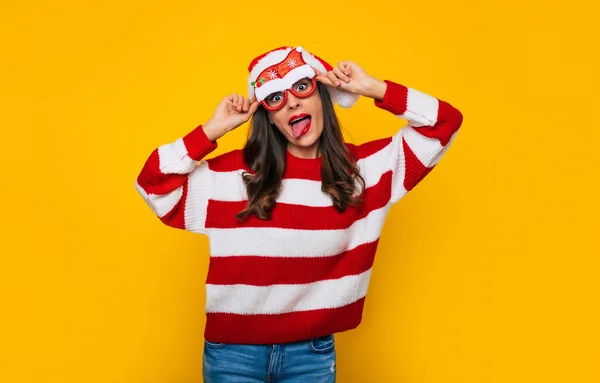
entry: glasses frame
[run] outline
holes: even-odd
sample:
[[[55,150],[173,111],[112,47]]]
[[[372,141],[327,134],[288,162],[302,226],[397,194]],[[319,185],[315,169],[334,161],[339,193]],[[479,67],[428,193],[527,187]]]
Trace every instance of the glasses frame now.
[[[300,94],[296,93],[293,88],[283,90],[284,97],[280,105],[276,107],[271,107],[267,104],[266,100],[271,94],[261,102],[264,108],[272,112],[277,111],[283,108],[287,102],[288,98],[288,91],[290,91],[295,97],[300,98],[305,98],[309,97],[314,93],[317,88],[316,77],[311,78],[312,85],[312,89],[308,93]],[[299,79],[295,84],[304,79]]]

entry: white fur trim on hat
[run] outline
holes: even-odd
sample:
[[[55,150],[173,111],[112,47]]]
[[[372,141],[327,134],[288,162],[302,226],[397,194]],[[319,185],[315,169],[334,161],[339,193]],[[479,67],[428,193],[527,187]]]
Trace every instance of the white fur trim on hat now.
[[[302,58],[303,58],[305,62],[315,68],[321,72],[326,73],[327,71],[326,67],[317,59],[311,54],[305,50],[301,50]]]

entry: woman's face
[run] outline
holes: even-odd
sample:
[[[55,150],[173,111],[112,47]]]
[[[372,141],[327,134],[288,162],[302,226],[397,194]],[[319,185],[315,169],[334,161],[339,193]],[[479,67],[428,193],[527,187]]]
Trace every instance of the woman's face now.
[[[269,111],[269,119],[287,139],[289,144],[303,148],[308,148],[318,145],[318,141],[323,130],[323,111],[321,98],[317,88],[307,97],[301,97],[303,92],[309,92],[312,87],[316,87],[316,83],[312,84],[311,80],[305,79],[295,83],[292,88],[295,92],[287,91],[287,98],[285,101],[282,92],[271,95],[265,99],[265,103],[274,103],[283,102],[281,109],[274,111]]]

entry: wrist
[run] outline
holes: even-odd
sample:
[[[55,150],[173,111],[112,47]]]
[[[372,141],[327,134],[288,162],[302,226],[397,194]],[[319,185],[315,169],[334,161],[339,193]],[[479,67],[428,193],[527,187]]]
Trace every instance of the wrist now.
[[[371,76],[368,76],[364,86],[360,93],[362,96],[369,97],[378,101],[382,101],[386,92],[387,88],[387,84],[383,81]]]
[[[227,129],[223,127],[216,124],[213,120],[209,120],[206,124],[203,125],[203,129],[207,137],[211,142],[215,142],[221,137],[227,133]]]

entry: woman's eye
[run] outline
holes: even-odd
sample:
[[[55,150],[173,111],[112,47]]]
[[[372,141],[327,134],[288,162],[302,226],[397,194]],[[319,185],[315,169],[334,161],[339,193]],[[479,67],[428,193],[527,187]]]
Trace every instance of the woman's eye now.
[[[306,90],[308,85],[307,84],[306,82],[303,82],[296,85],[296,90],[301,91],[302,91]]]

